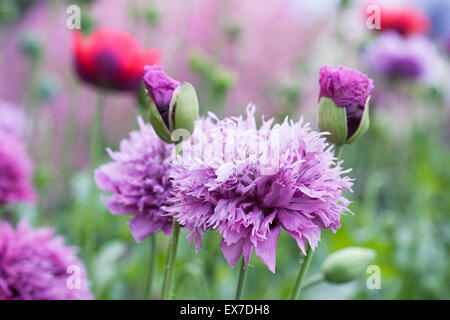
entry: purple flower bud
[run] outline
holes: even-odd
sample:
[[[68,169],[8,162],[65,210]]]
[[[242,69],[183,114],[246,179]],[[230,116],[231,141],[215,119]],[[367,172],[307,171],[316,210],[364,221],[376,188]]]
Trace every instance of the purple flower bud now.
[[[373,80],[356,70],[344,67],[323,66],[320,70],[319,80],[320,88],[319,99],[323,96],[331,98],[338,107],[346,107],[354,105],[364,107],[366,103],[367,98],[374,87]]]
[[[319,101],[323,97],[331,99],[338,108],[345,108],[345,120],[346,124],[342,127],[346,133],[346,138],[344,142],[342,138],[337,140],[332,138],[331,142],[339,144],[350,141],[360,127],[362,122],[366,104],[370,93],[374,87],[373,80],[358,71],[344,67],[323,66],[320,70],[319,81],[320,86]],[[335,126],[335,124],[325,124],[322,129],[329,132],[333,135],[334,133],[330,128]],[[331,117],[326,117],[331,121],[336,121]],[[319,120],[320,124],[324,124],[324,121]]]
[[[167,76],[162,66],[156,65],[152,66],[145,66],[144,71],[144,81],[149,95],[155,104],[165,124],[169,129],[169,109],[173,94],[176,88],[180,86],[181,83]]]

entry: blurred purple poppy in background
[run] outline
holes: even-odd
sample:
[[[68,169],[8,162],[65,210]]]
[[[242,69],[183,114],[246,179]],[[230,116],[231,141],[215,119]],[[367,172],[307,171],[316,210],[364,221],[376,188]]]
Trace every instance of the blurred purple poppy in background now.
[[[379,75],[394,78],[402,78],[417,79],[425,77],[429,71],[432,57],[431,45],[426,38],[413,36],[408,38],[404,38],[394,32],[386,32],[381,35],[366,47],[363,58],[365,63],[370,70]]]
[[[0,223],[0,300],[85,300],[92,299],[92,295],[89,289],[89,283],[84,265],[76,256],[77,249],[73,247],[67,247],[63,237],[54,235],[54,231],[49,228],[32,229],[26,220],[22,220],[15,230],[8,222]]]
[[[32,182],[32,164],[23,144],[15,135],[5,133],[0,131],[0,204],[7,204],[33,201],[35,198],[35,193],[31,184]]]

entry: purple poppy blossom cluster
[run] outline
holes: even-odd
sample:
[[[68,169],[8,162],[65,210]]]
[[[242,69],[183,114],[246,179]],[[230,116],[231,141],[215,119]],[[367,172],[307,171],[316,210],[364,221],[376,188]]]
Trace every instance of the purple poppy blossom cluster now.
[[[150,124],[144,124],[142,118],[138,118],[140,130],[131,132],[129,138],[121,142],[119,151],[115,152],[108,150],[110,156],[114,161],[101,166],[95,173],[95,180],[99,188],[113,195],[102,197],[109,210],[115,214],[134,215],[135,217],[129,221],[129,227],[136,241],[140,241],[152,233],[162,231],[167,235],[171,235],[172,218],[164,214],[162,207],[168,204],[171,188],[171,183],[169,177],[170,155],[174,147],[161,141]]]
[[[0,224],[0,300],[83,300],[92,299],[92,295],[89,289],[89,283],[83,263],[76,256],[76,248],[66,246],[63,237],[54,236],[53,230],[48,228],[32,229],[26,220],[22,220],[15,230],[7,221]]]
[[[344,189],[351,190],[352,182],[350,178],[340,176],[347,172],[342,169],[322,135],[301,122],[288,121],[272,126],[273,120],[263,121],[258,129],[254,115],[254,107],[248,107],[247,118],[238,117],[219,120],[212,115],[198,123],[193,135],[183,148],[183,156],[173,164],[171,172],[173,195],[170,206],[165,208],[184,228],[191,231],[189,239],[195,242],[198,251],[204,232],[208,230],[217,230],[223,238],[220,246],[227,261],[234,267],[242,254],[247,264],[254,251],[273,273],[275,270],[277,240],[282,229],[288,232],[297,242],[304,255],[307,241],[313,250],[320,239],[321,229],[331,229],[335,232],[340,226],[340,216],[348,211],[349,201],[341,195]],[[276,159],[277,168],[272,161],[267,161],[268,157]],[[253,138],[260,143],[249,143]],[[257,146],[265,146],[264,150]],[[267,170],[267,165],[273,170]]]

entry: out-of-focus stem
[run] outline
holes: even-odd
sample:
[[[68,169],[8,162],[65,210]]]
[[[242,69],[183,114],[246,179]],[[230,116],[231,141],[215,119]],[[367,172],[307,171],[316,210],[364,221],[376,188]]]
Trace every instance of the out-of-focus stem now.
[[[103,151],[102,123],[102,113],[104,105],[104,95],[102,91],[98,95],[98,100],[94,116],[92,123],[91,134],[91,168],[93,169],[97,167],[100,163]]]
[[[149,267],[148,274],[148,278],[146,283],[146,287],[144,293],[144,299],[152,299],[153,277],[154,279],[155,266],[157,249],[156,242],[156,236],[153,232],[149,237],[150,253]]]
[[[303,290],[305,290],[316,285],[316,284],[320,283],[325,280],[324,275],[321,273],[320,273],[316,275],[311,277],[311,278],[306,279],[304,284],[302,287]]]

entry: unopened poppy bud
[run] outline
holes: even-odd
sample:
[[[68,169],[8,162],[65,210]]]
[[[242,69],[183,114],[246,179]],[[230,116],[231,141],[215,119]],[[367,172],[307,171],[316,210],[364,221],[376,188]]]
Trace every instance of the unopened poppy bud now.
[[[191,84],[187,82],[181,83],[167,76],[162,66],[145,66],[144,81],[149,97],[150,121],[156,132],[162,140],[169,143],[176,142],[171,140],[171,135],[174,130],[183,129],[191,133],[193,132],[196,119],[197,119],[199,111],[198,101],[195,89]]]
[[[375,258],[377,253],[372,249],[357,247],[349,247],[335,252],[328,256],[323,264],[323,273],[326,280],[330,282],[339,283],[345,283],[353,280],[364,273],[366,269]]]
[[[329,142],[339,145],[351,143],[367,131],[369,124],[369,105],[370,93],[374,87],[373,80],[358,71],[344,67],[323,66],[320,70],[319,82],[320,86],[319,101],[319,129],[330,133],[327,138]]]

